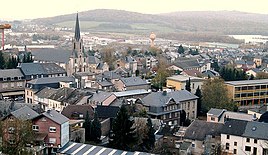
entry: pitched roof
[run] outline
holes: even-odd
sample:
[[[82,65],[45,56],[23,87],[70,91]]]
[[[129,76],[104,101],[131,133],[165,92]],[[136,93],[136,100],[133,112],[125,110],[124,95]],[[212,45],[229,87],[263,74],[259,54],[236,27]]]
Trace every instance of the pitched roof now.
[[[38,116],[39,114],[27,106],[25,106],[21,108],[10,113],[12,114],[12,115],[18,119],[23,120],[30,120]]]
[[[112,95],[114,95],[110,92],[104,92],[100,91],[102,92],[94,93],[93,95],[90,99],[91,101],[95,101],[96,102],[101,103],[106,100],[106,99]]]
[[[130,90],[119,92],[114,92],[113,94],[117,97],[122,97],[129,96],[140,95],[149,94],[149,92],[147,90],[143,89],[139,89],[137,90]]]
[[[211,108],[207,113],[208,115],[212,115],[218,117],[221,115],[222,115],[222,112],[223,114],[226,110],[225,109],[221,109]]]
[[[96,109],[97,113],[99,118],[105,118],[103,119],[108,118],[115,118],[117,114],[117,112],[118,112],[120,108],[115,106],[104,106],[98,105]]]
[[[257,80],[247,80],[235,81],[231,81],[225,82],[225,84],[234,85],[245,85],[260,84],[264,84],[268,83],[268,79],[261,79]]]
[[[226,121],[222,129],[222,133],[225,134],[233,135],[238,136],[242,136],[245,130],[247,123],[247,121],[239,120],[228,120],[230,121]]]
[[[88,63],[91,64],[99,64],[101,62],[97,57],[93,56],[88,56]]]
[[[45,78],[40,78],[31,80],[26,83],[33,84],[45,84],[52,83],[67,82],[73,82],[75,81],[74,77],[43,77]]]
[[[183,70],[191,68],[196,68],[200,67],[199,63],[198,63],[197,59],[178,59],[174,64],[174,65],[183,69]]]
[[[46,87],[44,88],[34,94],[40,98],[48,98],[57,92],[57,89],[52,88],[48,87]]]
[[[242,136],[247,137],[258,139],[261,139],[268,140],[268,136],[267,131],[268,127],[268,123],[257,122],[255,121],[250,121],[252,122],[247,122],[247,124],[244,132]]]
[[[35,75],[39,74],[39,75],[43,74],[47,75],[45,74],[53,74],[66,73],[65,69],[64,69],[56,64],[54,63],[21,63],[21,65],[20,67],[24,75]]]
[[[201,72],[195,69],[190,69],[192,70],[184,70],[183,72],[189,76],[200,76],[201,74]]]
[[[139,77],[129,77],[127,78],[120,78],[120,79],[127,87],[130,86],[147,85],[148,83],[145,81],[147,80],[144,80]]]
[[[75,31],[75,36],[74,37],[76,41],[79,41],[80,39],[80,26],[79,25],[78,12],[76,18]]]
[[[69,57],[70,57],[72,52],[68,50],[62,49],[58,49],[59,48],[55,49],[32,49],[32,51],[31,52],[33,56],[34,54],[34,60],[37,60],[50,62],[54,62],[67,63],[69,61]],[[51,56],[52,55],[54,56]]]
[[[187,129],[185,132],[184,138],[187,139],[198,140],[202,141],[205,140],[206,136],[209,135],[220,136],[221,131],[223,126],[223,124],[219,123],[208,122],[200,120],[195,120]]]
[[[42,115],[50,119],[59,124],[62,124],[68,121],[69,121],[69,119],[63,115],[54,110],[48,110],[48,111],[41,114]]]
[[[86,116],[88,110],[89,116],[92,119],[94,115],[94,113],[93,109],[91,105],[67,105],[69,106],[65,107],[61,113],[65,116],[70,119],[73,119],[74,118],[74,114],[78,114],[78,115],[82,114],[83,116],[83,117],[79,119],[84,119]]]
[[[0,78],[15,77],[23,77],[23,75],[21,71],[19,70],[21,69],[3,69],[5,70],[0,70]]]
[[[192,100],[193,99],[197,99],[198,97],[191,93],[186,90],[177,90],[179,91],[174,91],[168,92],[167,91],[166,96],[164,92],[153,92],[150,94],[146,96],[142,99],[143,104],[149,106],[161,107],[167,104],[169,100],[174,99],[176,103],[178,103],[182,101]]]

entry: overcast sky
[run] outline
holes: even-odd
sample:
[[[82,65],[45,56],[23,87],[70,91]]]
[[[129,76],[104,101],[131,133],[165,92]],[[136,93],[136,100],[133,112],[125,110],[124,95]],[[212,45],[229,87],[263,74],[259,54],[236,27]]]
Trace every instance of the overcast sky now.
[[[231,11],[235,10],[238,11],[268,14],[268,0],[1,0],[0,7],[1,5],[0,19],[11,20],[30,19],[34,18],[47,17],[71,13],[96,9],[116,9],[139,12],[142,13],[162,13],[180,11],[210,11],[227,10]]]

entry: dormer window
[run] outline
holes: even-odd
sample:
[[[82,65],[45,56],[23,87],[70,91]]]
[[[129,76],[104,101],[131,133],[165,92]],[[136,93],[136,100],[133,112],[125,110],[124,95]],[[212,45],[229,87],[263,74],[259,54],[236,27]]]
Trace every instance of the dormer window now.
[[[21,77],[18,77],[18,80],[21,80]]]
[[[7,78],[5,77],[4,76],[3,81],[7,81]]]

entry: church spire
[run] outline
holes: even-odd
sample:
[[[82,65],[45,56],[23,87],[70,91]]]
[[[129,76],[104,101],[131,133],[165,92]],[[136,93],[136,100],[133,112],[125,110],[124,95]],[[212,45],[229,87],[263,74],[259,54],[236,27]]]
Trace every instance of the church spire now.
[[[78,13],[77,14],[75,28],[75,36],[74,36],[76,41],[79,41],[80,39],[80,28],[79,24]]]

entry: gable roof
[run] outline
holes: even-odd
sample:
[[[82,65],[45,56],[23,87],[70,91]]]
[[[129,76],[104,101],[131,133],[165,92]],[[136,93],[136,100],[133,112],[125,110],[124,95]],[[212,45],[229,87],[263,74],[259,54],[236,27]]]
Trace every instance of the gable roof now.
[[[67,82],[73,82],[75,81],[74,77],[45,77],[43,78],[39,78],[28,81],[27,83],[32,84],[45,84],[52,83]]]
[[[199,68],[200,66],[197,60],[198,59],[178,59],[174,64],[174,65],[183,69],[183,70],[193,68]]]
[[[59,124],[62,124],[68,121],[69,121],[69,119],[63,115],[54,110],[48,110],[48,111],[41,114],[42,115],[46,117]]]
[[[172,99],[178,104],[179,102],[184,101],[191,100],[199,98],[198,97],[191,93],[186,90],[177,90],[179,91],[174,91],[168,92],[167,91],[166,96],[164,92],[153,92],[150,94],[146,96],[142,99],[143,104],[147,106],[150,106],[161,107],[165,105]]]
[[[230,121],[226,121],[222,129],[222,133],[225,134],[233,135],[238,136],[242,136],[245,130],[247,123],[247,121],[239,120],[228,120]]]
[[[73,115],[74,114],[82,114],[83,116],[84,117],[79,119],[81,119],[85,118],[88,110],[89,116],[92,119],[94,115],[94,113],[93,109],[91,105],[67,105],[69,106],[65,107],[61,113],[65,116],[70,119],[74,118]]]
[[[31,52],[34,57],[34,60],[36,60],[50,62],[54,62],[67,63],[69,61],[69,57],[70,57],[72,52],[69,50],[56,48],[52,49],[46,48],[48,49],[32,49],[32,51]],[[51,56],[52,55],[54,56]]]
[[[64,69],[56,64],[54,63],[21,63],[20,67],[22,72],[23,72],[24,75],[32,75],[51,74],[66,73],[65,69]]]
[[[21,71],[19,70],[21,69],[7,69],[1,70],[0,68],[0,78],[15,77],[23,77],[23,75]]]
[[[244,132],[242,136],[247,137],[258,139],[261,139],[268,140],[268,136],[267,131],[268,127],[268,123],[257,122],[255,121],[250,121],[252,122],[247,122],[247,124]]]
[[[185,132],[184,138],[187,139],[197,140],[204,141],[207,135],[220,136],[221,131],[223,126],[223,124],[219,123],[208,122],[200,120],[195,120],[187,129]]]
[[[139,77],[129,77],[127,78],[120,78],[120,79],[127,87],[130,86],[146,85],[149,84],[147,82]]]
[[[22,108],[16,110],[12,112],[11,111],[11,115],[12,115],[16,118],[22,120],[30,120],[38,116],[39,114],[27,106],[25,106],[21,107]]]
[[[108,118],[115,118],[120,108],[115,106],[107,106],[97,105],[96,111],[98,115],[99,118],[105,118],[103,119]]]
[[[57,89],[52,88],[48,87],[44,87],[44,88],[34,94],[40,98],[47,98],[51,96],[57,92]]]

